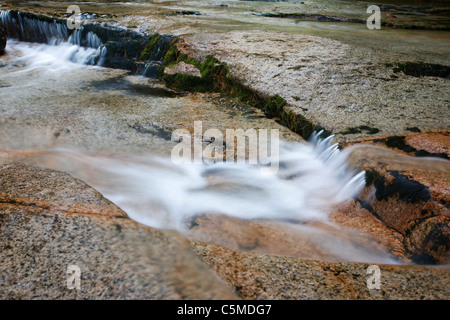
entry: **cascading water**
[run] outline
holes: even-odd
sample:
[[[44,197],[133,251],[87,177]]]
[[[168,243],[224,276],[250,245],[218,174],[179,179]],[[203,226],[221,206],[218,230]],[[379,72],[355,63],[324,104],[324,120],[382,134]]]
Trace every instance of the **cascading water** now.
[[[195,216],[205,213],[216,213],[244,219],[265,219],[297,221],[326,221],[331,207],[336,204],[351,199],[361,191],[365,184],[364,172],[356,173],[348,169],[346,162],[346,155],[338,150],[336,145],[331,145],[331,137],[321,140],[318,134],[313,134],[312,143],[304,143],[282,142],[280,149],[280,168],[276,174],[270,173],[256,165],[228,163],[209,165],[198,165],[192,164],[176,165],[169,159],[155,157],[140,159],[96,156],[65,150],[53,150],[49,155],[51,159],[59,158],[62,165],[71,164],[64,168],[93,186],[109,199],[119,206],[134,220],[153,227],[185,231],[187,223]]]
[[[33,45],[33,47],[42,53],[43,58],[64,60],[79,64],[97,65],[102,66],[104,62],[104,58],[106,54],[106,49],[97,35],[89,30],[87,33],[82,25],[80,29],[72,31],[68,29],[64,21],[59,21],[55,19],[51,21],[44,21],[29,17],[20,12],[6,11],[0,11],[0,22],[6,29],[9,38],[20,41],[41,43],[40,46]],[[27,51],[31,44],[21,46],[22,50]]]
[[[176,230],[192,240],[216,243],[236,249],[228,239],[239,238],[232,230],[217,228],[213,222],[209,229],[191,230],[198,217],[206,216],[213,220],[220,217],[228,217],[228,223],[238,228],[237,232],[252,232],[252,224],[256,223],[270,232],[278,233],[291,240],[278,244],[270,244],[270,250],[264,244],[256,250],[299,256],[306,258],[334,261],[353,261],[392,264],[400,263],[368,238],[341,228],[330,221],[328,216],[335,205],[349,200],[358,195],[365,185],[364,171],[357,173],[349,169],[346,162],[347,153],[339,151],[331,142],[331,138],[321,139],[315,134],[311,143],[282,142],[280,148],[280,168],[276,174],[263,170],[257,165],[229,163],[217,164],[175,164],[168,158],[150,156],[142,157],[130,157],[92,154],[66,149],[55,149],[32,154],[28,159],[31,163],[67,172],[89,184],[126,212],[131,219],[154,228]]]

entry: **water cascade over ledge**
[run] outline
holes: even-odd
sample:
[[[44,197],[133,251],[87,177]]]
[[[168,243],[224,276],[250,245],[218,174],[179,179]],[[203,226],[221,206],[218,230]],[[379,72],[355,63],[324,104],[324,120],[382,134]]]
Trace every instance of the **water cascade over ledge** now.
[[[50,152],[50,158],[61,158],[60,164],[71,163],[66,169],[90,184],[128,213],[131,218],[152,227],[183,230],[192,218],[203,213],[217,213],[245,219],[268,219],[294,221],[327,221],[330,210],[333,205],[349,200],[358,195],[365,185],[364,171],[357,173],[349,169],[346,163],[346,153],[338,150],[331,142],[332,137],[322,139],[315,133],[310,143],[283,142],[280,148],[280,166],[276,175],[258,165],[227,163],[209,165],[205,164],[174,164],[170,159],[156,157],[136,158],[96,156],[65,150],[55,150]]]
[[[96,23],[85,23],[78,29],[69,30],[66,19],[51,18],[46,16],[10,10],[6,11],[2,10],[0,14],[0,23],[5,27],[8,38],[24,42],[39,43],[58,47],[59,54],[69,61],[81,64],[94,65],[129,70],[137,74],[155,78],[159,67],[168,47],[174,37],[169,35],[161,36],[153,51],[145,61],[141,61],[140,56],[146,45],[150,36],[145,34],[130,30],[126,28]]]

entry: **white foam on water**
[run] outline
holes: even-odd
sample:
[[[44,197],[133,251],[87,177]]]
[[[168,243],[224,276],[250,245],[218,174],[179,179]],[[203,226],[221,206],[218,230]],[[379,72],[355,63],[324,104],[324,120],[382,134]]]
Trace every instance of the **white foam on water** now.
[[[86,182],[127,213],[130,218],[142,224],[159,229],[176,230],[189,237],[191,224],[197,216],[204,214],[218,214],[246,220],[254,220],[278,222],[285,226],[287,234],[296,234],[322,252],[329,252],[336,260],[391,264],[401,263],[375,243],[361,234],[347,230],[336,225],[329,220],[329,215],[336,204],[350,200],[361,192],[365,184],[364,172],[356,172],[349,169],[346,161],[348,152],[338,150],[331,142],[333,138],[321,139],[315,134],[310,143],[284,142],[280,143],[280,168],[276,174],[269,174],[258,165],[218,164],[174,164],[170,158],[154,157],[127,157],[84,153],[66,149],[55,149],[45,153],[36,163],[42,166],[69,172],[73,176]],[[302,223],[318,221],[324,225],[329,225],[333,233],[322,227]]]
[[[152,227],[184,231],[188,222],[195,216],[205,213],[217,213],[245,219],[262,219],[310,221],[315,220],[327,221],[331,206],[351,199],[361,191],[365,184],[364,172],[354,172],[348,169],[345,153],[338,150],[336,145],[331,145],[332,137],[322,140],[315,134],[311,143],[282,142],[280,146],[280,168],[276,174],[269,174],[258,165],[227,163],[210,165],[204,164],[186,164],[176,165],[169,159],[153,157],[145,159],[122,158],[84,154],[66,150],[54,151],[67,163],[71,163],[73,173],[98,190],[107,198],[119,206],[134,220]]]
[[[21,57],[17,62],[24,63],[29,67],[25,71],[40,69],[52,72],[62,72],[67,71],[81,65],[95,65],[102,66],[104,61],[106,50],[98,36],[92,32],[86,32],[83,27],[78,30],[74,30],[71,34],[65,24],[57,22],[39,21],[28,17],[21,13],[15,15],[10,11],[0,11],[0,20],[8,32],[9,38],[7,43],[6,52],[15,52],[19,51]],[[18,41],[18,40],[33,41],[37,41],[39,43]]]

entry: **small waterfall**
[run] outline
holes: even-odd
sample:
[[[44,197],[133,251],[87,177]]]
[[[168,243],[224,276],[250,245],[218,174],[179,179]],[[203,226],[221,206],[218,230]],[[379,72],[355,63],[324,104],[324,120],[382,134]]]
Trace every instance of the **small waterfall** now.
[[[89,31],[90,32],[85,32],[82,26],[80,29],[75,29],[68,39],[68,42],[75,44],[79,46],[83,46],[93,48],[99,48],[102,44],[102,42],[98,36],[94,33]]]
[[[42,16],[37,16],[26,13],[19,12],[11,11],[0,11],[0,22],[5,28],[9,38],[25,42],[32,42],[39,43],[51,46],[57,46],[58,48],[54,50],[54,55],[65,60],[75,63],[102,66],[104,62],[107,51],[99,37],[94,32],[85,30],[84,26],[77,30],[68,30],[65,20],[59,19],[54,19]],[[51,52],[45,46],[41,46],[38,50]]]
[[[0,11],[0,22],[6,29],[8,38],[24,42],[31,42],[45,44],[53,46],[63,46],[73,55],[63,54],[71,62],[128,70],[140,75],[153,78],[157,78],[157,71],[174,37],[170,35],[161,35],[154,50],[146,61],[141,61],[141,54],[150,39],[149,35],[125,28],[95,23],[84,23],[80,29],[69,30],[66,19],[60,19],[24,12],[10,11]],[[85,60],[78,57],[87,52]],[[73,46],[79,48],[77,53]]]
[[[314,133],[311,143],[282,142],[280,146],[280,167],[276,174],[267,172],[257,165],[227,163],[210,165],[176,164],[169,159],[153,157],[144,159],[128,158],[112,158],[99,155],[92,156],[68,150],[52,150],[48,155],[51,162],[60,157],[62,167],[53,167],[68,172],[92,185],[105,196],[126,211],[132,219],[152,227],[184,230],[188,221],[197,215],[204,213],[218,213],[237,218],[313,221],[327,221],[330,210],[333,205],[350,200],[362,190],[365,184],[365,172],[354,172],[347,166],[347,154],[338,150],[336,145],[331,144],[333,138],[321,139],[320,134]],[[39,165],[48,166],[45,161]]]

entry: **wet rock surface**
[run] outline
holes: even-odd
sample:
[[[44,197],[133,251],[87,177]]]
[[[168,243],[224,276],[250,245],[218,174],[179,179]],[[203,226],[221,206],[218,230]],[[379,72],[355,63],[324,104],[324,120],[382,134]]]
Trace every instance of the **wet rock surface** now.
[[[208,243],[218,245],[235,251],[270,254],[275,255],[297,257],[304,259],[311,259],[330,262],[349,261],[364,262],[393,263],[408,262],[403,245],[398,235],[389,233],[389,229],[380,221],[378,223],[379,233],[370,233],[368,229],[364,230],[358,225],[348,223],[352,218],[347,207],[341,215],[342,219],[334,218],[335,224],[317,221],[313,222],[248,220],[216,215],[201,215],[192,221],[187,237],[192,241]],[[366,220],[372,218],[370,213],[363,218]],[[370,224],[366,221],[360,225],[367,227]]]
[[[330,263],[301,259],[292,257],[239,252],[226,249],[222,247],[203,243],[192,243],[194,250],[222,279],[228,282],[243,299],[362,299],[367,300],[376,299],[391,300],[448,299],[450,295],[448,284],[450,280],[450,272],[447,270],[419,267],[379,265],[381,276],[380,289],[368,289],[367,284],[368,277],[367,272],[369,264],[335,263]]]
[[[140,225],[128,219],[124,213],[88,186],[64,173],[16,164],[0,166],[0,249],[2,253],[0,295],[2,299],[236,299],[234,293],[192,253],[186,240],[175,233],[157,230]],[[72,273],[67,271],[70,264],[79,267],[81,271],[80,289],[68,289],[67,280]],[[45,193],[45,188],[50,188],[54,194]]]
[[[1,191],[0,220],[2,258],[0,293],[3,299],[233,299],[237,298],[250,299],[449,299],[448,285],[450,274],[448,270],[434,268],[381,265],[381,289],[367,289],[367,263],[330,263],[292,257],[250,252],[237,252],[218,246],[199,242],[191,243],[190,249],[187,241],[173,232],[157,230],[140,225],[128,219],[125,214],[83,183],[64,173],[17,164],[0,166]],[[79,290],[67,288],[68,270],[70,264],[81,268],[81,286]],[[60,186],[56,193],[45,196],[44,186]],[[80,198],[64,197],[81,189]],[[14,191],[19,185],[21,193]]]
[[[218,30],[226,24],[228,33],[214,33],[207,15],[169,15],[139,12],[141,8],[125,12],[121,6],[113,7],[109,18],[133,29],[188,35],[177,45],[181,51],[200,61],[210,54],[228,65],[233,79],[266,96],[279,95],[288,102],[287,108],[336,133],[338,141],[351,145],[362,142],[393,149],[388,151],[362,149],[351,157],[352,166],[369,171],[367,188],[357,199],[338,208],[331,214],[332,222],[370,236],[367,246],[373,247],[372,240],[403,263],[448,264],[450,236],[448,163],[449,149],[448,134],[427,131],[448,128],[448,61],[440,48],[424,50],[427,61],[440,58],[431,71],[416,70],[409,53],[398,53],[404,49],[382,51],[354,46],[351,42],[303,34],[288,28],[265,26],[269,31],[254,31],[254,27],[235,22],[236,27],[229,27],[229,19],[220,20]],[[0,266],[3,282],[0,292],[4,298],[201,298],[235,298],[233,292],[191,254],[184,239],[175,234],[144,227],[129,220],[123,212],[85,184],[62,173],[15,165],[0,166],[0,207],[2,238],[0,245],[7,258]],[[417,267],[381,266],[383,281],[381,290],[368,290],[365,284],[367,264],[335,263],[312,261],[304,258],[334,261],[342,258],[295,237],[288,237],[274,224],[205,215],[192,222],[192,240],[209,242],[212,237],[223,247],[194,242],[194,251],[244,299],[448,299],[449,270]],[[248,118],[236,119],[232,115],[246,109],[226,107],[215,113],[199,94],[185,99],[180,95],[173,95],[178,101],[171,103],[159,100],[159,104],[171,107],[159,109],[148,104],[145,97],[121,97],[124,90],[155,93],[159,87],[112,70],[105,82],[92,73],[81,74],[75,90],[82,93],[86,75],[93,82],[88,85],[108,92],[107,98],[87,94],[76,105],[68,103],[75,95],[53,97],[43,110],[28,109],[28,103],[35,100],[37,91],[44,92],[56,83],[56,79],[47,87],[42,83],[15,103],[14,78],[2,75],[0,82],[8,107],[4,109],[2,146],[16,148],[15,142],[26,136],[25,145],[44,149],[54,146],[75,146],[79,148],[138,153],[152,148],[165,153],[172,145],[167,140],[174,126],[185,127],[200,115],[211,120],[209,125],[222,128],[256,126],[261,122],[247,123]],[[80,265],[83,273],[82,291],[69,291],[65,286],[67,263]],[[114,56],[127,56],[127,46],[111,43],[109,48]],[[33,11],[58,16],[53,8],[35,7]],[[1,164],[15,159],[17,155],[7,151],[0,159]],[[194,69],[183,65],[173,73],[196,73]],[[134,60],[141,52],[145,43],[139,41],[139,49],[130,50]],[[389,7],[395,20],[404,7]],[[187,107],[188,113],[177,110],[181,100]],[[427,47],[427,41],[416,43],[413,37],[414,46]],[[372,33],[376,49],[383,46]],[[399,61],[408,68],[394,70]],[[75,88],[71,80],[63,89]],[[18,65],[9,65],[7,70],[15,70]],[[59,15],[67,8],[61,3]],[[434,157],[433,161],[416,157]],[[75,115],[79,121],[68,122]],[[27,128],[16,127],[27,122]],[[432,34],[445,40],[447,36]],[[42,267],[35,268],[36,260]]]
[[[100,46],[99,50],[102,52],[101,58],[96,60],[94,64],[101,60],[101,65],[105,67],[128,70],[138,74],[148,75],[155,77],[156,71],[162,59],[166,52],[167,46],[172,40],[173,36],[163,36],[157,35],[156,44],[153,48],[146,48],[147,43],[152,39],[154,35],[149,36],[143,33],[113,25],[90,23],[83,23],[78,30],[74,30],[67,27],[65,20],[56,18],[51,15],[50,16],[17,11],[12,9],[2,16],[1,23],[4,29],[3,30],[8,37],[22,41],[42,43],[46,44],[56,39],[59,41],[70,41],[84,47],[92,47],[95,49]],[[139,60],[150,60],[154,63],[151,66]],[[147,70],[150,68],[154,70]]]
[[[189,130],[193,133],[194,121],[203,120],[203,131],[215,127],[225,134],[226,128],[276,128],[280,130],[280,137],[287,140],[300,140],[302,139],[274,120],[266,119],[260,110],[253,110],[233,99],[218,95],[198,94],[189,95],[170,90],[157,80],[133,75],[124,70],[89,67],[85,68],[75,65],[54,65],[56,69],[62,68],[62,73],[46,68],[34,70],[20,68],[11,55],[4,57],[0,79],[3,103],[0,107],[2,114],[0,118],[0,149],[39,150],[48,150],[54,148],[65,148],[85,151],[134,155],[169,155],[176,142],[170,141],[173,131],[180,128]],[[17,89],[25,83],[33,88],[17,96]],[[27,75],[25,79],[19,75],[20,70],[24,70]],[[12,157],[5,160],[0,158],[0,163],[12,162]],[[70,72],[70,77],[63,76]]]
[[[439,157],[422,157],[411,156],[395,147],[388,149],[382,149],[368,145],[355,146],[350,158],[353,166],[366,170],[366,190],[359,196],[358,203],[353,204],[359,206],[361,211],[367,211],[392,231],[398,237],[403,238],[402,242],[405,252],[414,262],[427,264],[442,263],[448,263],[450,236],[449,229],[450,217],[449,204],[450,186],[449,182],[450,162]],[[426,133],[421,143],[417,143],[420,134],[413,134],[405,141],[413,141],[417,147],[424,148],[430,151],[446,151],[448,147],[446,133]]]
[[[279,95],[288,102],[286,109],[305,117],[313,123],[333,132],[339,141],[350,141],[358,138],[406,131],[410,127],[416,127],[421,130],[444,129],[450,125],[440,115],[441,110],[446,110],[450,82],[446,79],[435,77],[423,77],[419,78],[402,74],[395,74],[386,64],[386,58],[369,49],[357,48],[339,41],[305,35],[264,32],[236,32],[221,34],[199,34],[185,38],[177,45],[181,51],[200,61],[208,55],[212,55],[228,65],[232,77],[246,86],[265,96]],[[360,125],[370,130],[349,130]]]
[[[0,25],[0,54],[3,54],[6,46],[7,40],[7,36],[6,31],[3,26]]]

